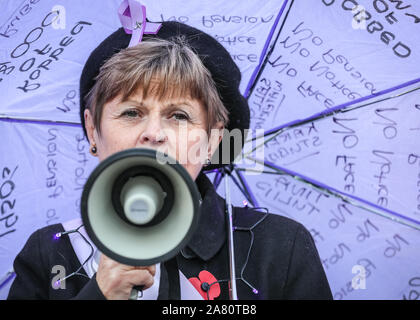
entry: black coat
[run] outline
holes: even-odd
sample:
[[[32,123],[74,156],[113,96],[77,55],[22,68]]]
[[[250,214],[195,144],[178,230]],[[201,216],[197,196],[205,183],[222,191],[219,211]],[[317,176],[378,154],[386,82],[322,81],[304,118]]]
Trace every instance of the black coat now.
[[[237,279],[238,299],[332,299],[331,291],[317,251],[310,233],[300,224],[288,218],[248,208],[235,207],[233,213],[235,230],[234,235],[236,267],[236,276],[245,280]],[[64,231],[62,224],[55,224],[38,230],[32,234],[14,262],[16,277],[11,287],[8,299],[104,299],[94,276],[89,279],[83,269],[79,272],[86,276],[76,275],[66,280],[66,289],[54,289],[52,285],[53,278],[57,274],[52,272],[53,265],[62,265],[67,270],[77,270],[81,265],[67,237],[57,242],[52,240],[54,234]],[[202,212],[197,230],[189,244],[177,257],[162,265],[159,293],[159,299],[179,299],[179,286],[175,285],[177,272],[170,272],[177,266],[187,278],[197,277],[202,270],[210,271],[218,280],[229,280],[229,266],[224,201],[217,193],[208,178],[201,173],[196,181],[202,197]],[[221,294],[216,300],[229,298],[227,281],[220,282]],[[254,293],[251,286],[258,290],[258,294]]]

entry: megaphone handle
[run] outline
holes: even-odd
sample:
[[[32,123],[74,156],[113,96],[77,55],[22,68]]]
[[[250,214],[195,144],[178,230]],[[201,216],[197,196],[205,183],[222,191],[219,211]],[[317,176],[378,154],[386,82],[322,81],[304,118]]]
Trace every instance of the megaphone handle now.
[[[144,286],[142,285],[137,285],[139,286],[134,286],[130,294],[129,300],[137,300],[138,296],[138,292],[141,292],[141,297],[143,294],[143,290]]]

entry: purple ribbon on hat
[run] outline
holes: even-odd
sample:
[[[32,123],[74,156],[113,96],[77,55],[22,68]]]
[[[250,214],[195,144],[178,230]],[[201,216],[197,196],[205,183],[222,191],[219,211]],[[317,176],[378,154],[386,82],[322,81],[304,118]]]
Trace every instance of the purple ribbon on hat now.
[[[146,22],[146,7],[137,0],[124,0],[121,4],[118,10],[118,15],[122,25],[124,29],[127,34],[132,34],[130,42],[128,46],[129,47],[136,45],[142,41],[143,34],[157,34],[162,24],[158,23]]]

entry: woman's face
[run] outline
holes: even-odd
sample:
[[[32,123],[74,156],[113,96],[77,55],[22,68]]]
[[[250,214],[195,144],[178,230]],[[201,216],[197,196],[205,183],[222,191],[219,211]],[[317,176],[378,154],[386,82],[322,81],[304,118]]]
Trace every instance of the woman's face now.
[[[85,110],[85,122],[89,140],[91,144],[95,144],[97,149],[97,155],[100,161],[117,152],[131,148],[148,148],[163,152],[176,159],[189,173],[194,180],[198,175],[206,159],[211,157],[222,138],[222,123],[217,124],[217,135],[213,129],[210,141],[207,132],[207,113],[202,103],[194,99],[183,97],[157,99],[155,95],[149,93],[145,100],[142,96],[142,90],[138,90],[124,102],[122,96],[118,96],[104,105],[101,121],[101,135],[95,128],[92,115],[89,110]]]

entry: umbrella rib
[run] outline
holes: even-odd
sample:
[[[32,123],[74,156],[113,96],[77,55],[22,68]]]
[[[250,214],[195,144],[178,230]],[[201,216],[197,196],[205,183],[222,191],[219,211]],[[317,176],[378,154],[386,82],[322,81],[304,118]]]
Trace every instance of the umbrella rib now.
[[[246,157],[252,153],[256,150],[264,145],[270,141],[274,139],[279,135],[285,130],[288,128],[281,128],[277,131],[275,133],[274,131],[272,136],[266,140],[265,140],[260,144],[255,147],[251,150],[243,154]],[[253,138],[249,140],[245,141],[245,143],[250,142],[254,140],[262,138],[266,136],[267,135],[263,134],[258,137]]]
[[[277,175],[281,174],[280,172],[272,171],[259,170],[247,168],[243,168],[239,167],[235,170],[247,172],[259,173],[266,174],[273,174]]]
[[[258,65],[255,69],[249,81],[246,89],[244,95],[245,98],[248,98],[255,86],[257,80],[260,76],[262,71],[267,63],[268,59],[271,55],[279,37],[294,1],[294,0],[291,1],[291,4],[286,14],[286,18],[285,18],[281,27],[280,28],[272,46],[271,45],[270,50],[268,47],[274,34],[275,29],[276,29],[281,17],[288,2],[288,0],[284,0],[281,8],[271,29],[268,36],[261,54],[260,56],[260,60]],[[268,49],[270,51],[267,53]]]
[[[285,168],[276,165],[266,160],[261,160],[250,157],[248,159],[255,161],[264,165],[271,169],[276,170],[284,174],[286,174],[298,180],[311,185],[334,196],[339,198],[346,202],[351,204],[357,207],[399,223],[420,231],[420,221],[418,221],[383,207],[379,206],[364,199],[351,195],[321,183],[313,179],[304,176]],[[351,199],[363,203],[373,208],[379,209],[382,212],[379,212],[370,208],[356,204],[349,199]]]
[[[0,290],[4,289],[3,288],[16,274],[12,266],[3,276],[0,281]]]
[[[233,165],[233,169],[237,174],[239,179],[239,183],[238,180],[232,175],[230,175],[230,176],[237,187],[238,187],[241,192],[251,204],[254,208],[258,206],[254,196],[253,195],[250,191],[248,185],[243,180],[241,176],[240,176],[235,168],[235,165]],[[221,170],[217,170],[217,172],[213,180],[213,184],[216,190],[217,190],[218,187],[225,174],[226,173],[219,171]]]
[[[213,181],[213,184],[216,190],[217,190],[218,187],[223,177],[223,175],[218,169],[218,172],[217,172],[215,177]]]
[[[298,126],[310,122],[328,117],[332,115],[336,114],[336,112],[347,112],[357,107],[347,110],[352,105],[377,97],[381,96],[386,94],[415,84],[420,83],[420,78],[403,83],[404,84],[400,85],[392,88],[386,89],[372,95],[360,98],[350,102],[348,102],[312,115],[304,119],[295,120],[266,131],[263,135],[255,137],[249,140],[254,140],[262,137],[270,135],[278,131],[283,129]],[[373,103],[381,102],[389,99],[396,98],[403,95],[410,93],[419,89],[419,86],[406,92],[374,101],[374,102],[359,106],[357,108],[365,107]]]
[[[235,165],[233,170],[236,172],[236,173],[238,177],[239,181],[243,187],[243,189],[247,192],[249,200],[254,207],[259,207],[258,201],[256,199],[245,179],[239,170],[238,171]]]
[[[310,122],[315,122],[337,114],[338,113],[343,113],[353,111],[357,109],[366,107],[374,104],[393,99],[409,94],[418,90],[420,90],[420,86],[392,96],[387,97],[367,103],[362,105],[354,106],[353,107],[339,110],[334,110],[330,112],[325,114],[319,115],[315,118],[308,118],[294,123],[282,125],[276,128],[270,130],[259,136],[254,137],[249,139],[245,141],[245,143],[268,136],[272,135],[272,136],[243,155],[247,157],[253,152],[257,149],[261,147],[265,144],[272,140],[284,131],[288,129],[300,126],[306,124]]]
[[[249,201],[250,201],[253,206],[255,206],[252,200],[246,190],[241,187],[238,182],[236,178],[232,175],[230,175],[230,176],[232,180],[241,192],[247,199]]]
[[[0,121],[12,122],[25,123],[32,123],[50,125],[65,125],[81,127],[81,124],[78,122],[63,121],[57,120],[43,120],[31,118],[19,117],[10,117],[4,114],[0,114]]]

